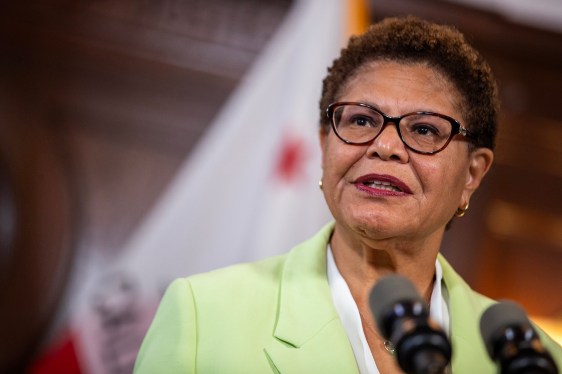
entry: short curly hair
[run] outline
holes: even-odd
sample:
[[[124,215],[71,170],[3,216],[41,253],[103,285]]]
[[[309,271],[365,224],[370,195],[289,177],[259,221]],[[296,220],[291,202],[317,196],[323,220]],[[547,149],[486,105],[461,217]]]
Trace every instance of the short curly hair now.
[[[360,68],[373,61],[394,61],[402,63],[423,63],[434,69],[446,77],[457,89],[461,97],[461,110],[466,122],[465,126],[476,136],[471,141],[474,146],[494,149],[498,117],[499,105],[497,84],[490,67],[484,59],[466,40],[463,34],[451,26],[437,24],[412,16],[387,18],[370,26],[367,32],[358,36],[351,37],[346,48],[342,49],[340,56],[335,60],[323,82],[320,104],[320,125],[328,132],[331,125],[326,115],[326,109],[329,104],[336,101],[346,83]]]

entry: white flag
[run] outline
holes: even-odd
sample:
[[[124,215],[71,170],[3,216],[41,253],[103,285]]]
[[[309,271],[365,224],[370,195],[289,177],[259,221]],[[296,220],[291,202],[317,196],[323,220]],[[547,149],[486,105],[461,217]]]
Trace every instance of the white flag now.
[[[100,373],[125,371],[132,366],[137,350],[164,289],[173,279],[236,263],[255,260],[286,252],[293,246],[312,235],[331,219],[318,184],[321,174],[320,148],[318,142],[319,120],[318,102],[320,98],[322,80],[346,39],[346,2],[339,0],[301,0],[294,3],[287,17],[202,139],[181,168],[171,185],[131,238],[118,259],[111,264],[98,264],[83,275],[87,279],[76,293],[73,323],[73,330],[77,332],[76,351],[87,372]]]
[[[321,174],[318,138],[319,104],[322,78],[343,44],[345,31],[345,1],[304,0],[296,2],[285,21],[189,158],[159,204],[131,240],[123,253],[129,266],[136,269],[151,269],[149,277],[166,283],[171,279],[239,262],[252,260],[288,251],[292,246],[312,235],[330,218],[317,183]]]

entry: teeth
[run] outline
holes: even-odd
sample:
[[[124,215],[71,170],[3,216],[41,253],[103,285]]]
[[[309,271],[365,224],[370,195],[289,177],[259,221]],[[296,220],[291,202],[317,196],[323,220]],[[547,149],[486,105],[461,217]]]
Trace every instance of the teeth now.
[[[371,187],[373,187],[379,189],[391,191],[400,192],[401,191],[397,187],[392,185],[388,182],[384,181],[371,181],[369,182],[365,182],[364,185]]]

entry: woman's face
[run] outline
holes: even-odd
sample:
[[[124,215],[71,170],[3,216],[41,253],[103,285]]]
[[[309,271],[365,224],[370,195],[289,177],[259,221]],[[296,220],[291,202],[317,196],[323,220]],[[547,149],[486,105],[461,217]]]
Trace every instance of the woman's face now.
[[[433,155],[418,154],[407,148],[400,139],[395,126],[389,124],[377,138],[367,145],[348,145],[341,141],[331,130],[327,132],[321,131],[320,140],[322,149],[323,191],[328,205],[338,225],[370,239],[381,240],[396,238],[406,240],[423,240],[431,237],[440,238],[445,226],[457,208],[465,205],[487,171],[493,159],[492,151],[483,148],[469,153],[467,144],[458,134],[443,151]],[[337,101],[351,101],[371,104],[389,116],[397,116],[416,111],[429,111],[447,115],[465,124],[460,109],[460,97],[455,87],[440,74],[425,65],[419,64],[404,64],[386,61],[376,61],[362,67],[344,86]]]

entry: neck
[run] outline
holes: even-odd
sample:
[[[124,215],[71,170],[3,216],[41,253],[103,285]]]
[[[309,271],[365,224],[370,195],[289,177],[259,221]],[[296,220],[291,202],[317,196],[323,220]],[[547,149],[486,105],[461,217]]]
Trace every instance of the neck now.
[[[427,238],[423,240],[400,240],[394,239],[376,240],[346,237],[341,230],[336,227],[330,243],[337,267],[345,280],[360,311],[368,310],[368,297],[372,287],[381,277],[393,273],[399,274],[407,278],[412,282],[426,302],[430,301],[435,273],[435,263],[441,241],[442,233],[434,238]]]

